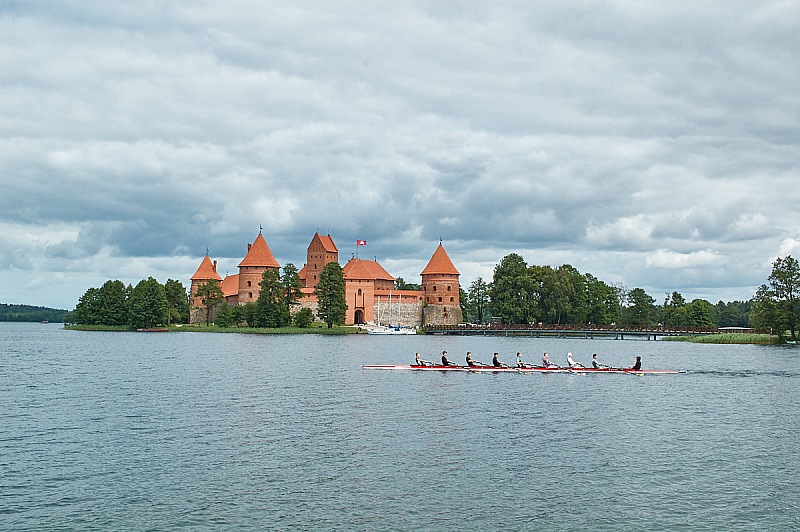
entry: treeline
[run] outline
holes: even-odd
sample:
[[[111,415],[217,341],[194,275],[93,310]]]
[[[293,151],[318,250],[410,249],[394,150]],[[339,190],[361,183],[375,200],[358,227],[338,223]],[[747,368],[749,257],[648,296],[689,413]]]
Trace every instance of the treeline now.
[[[137,328],[150,328],[160,326],[168,326],[174,323],[187,323],[189,318],[189,296],[182,282],[170,279],[163,285],[151,277],[141,281],[136,286],[126,285],[118,280],[108,280],[100,288],[90,287],[79,300],[74,311],[67,313],[65,320],[69,324],[113,326]]]
[[[0,322],[41,322],[46,321],[58,323],[64,321],[65,316],[69,311],[44,307],[24,305],[0,304]]]
[[[528,265],[520,255],[513,253],[504,257],[494,269],[493,278],[489,283],[478,277],[461,295],[462,311],[467,321],[485,323],[492,317],[501,317],[504,323],[513,324],[541,323],[546,324],[586,324],[607,325],[725,327],[749,327],[752,301],[727,303],[720,301],[715,305],[699,298],[688,303],[678,291],[667,294],[661,303],[640,288],[627,289],[621,286],[610,285],[588,273],[582,273],[570,265],[557,267]]]

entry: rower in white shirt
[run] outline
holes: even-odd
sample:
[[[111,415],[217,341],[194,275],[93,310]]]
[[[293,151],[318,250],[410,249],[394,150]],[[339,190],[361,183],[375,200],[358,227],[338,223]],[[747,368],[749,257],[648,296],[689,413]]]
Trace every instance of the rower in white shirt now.
[[[572,353],[570,351],[567,356],[567,361],[570,368],[582,368],[585,367],[581,364],[574,361],[572,357]]]

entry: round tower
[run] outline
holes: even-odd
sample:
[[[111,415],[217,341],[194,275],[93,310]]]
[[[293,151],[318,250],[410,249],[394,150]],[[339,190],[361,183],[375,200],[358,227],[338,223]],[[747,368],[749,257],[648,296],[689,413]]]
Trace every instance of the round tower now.
[[[426,267],[421,273],[421,286],[423,297],[423,325],[451,325],[463,322],[460,303],[460,287],[459,280],[460,274],[453,264],[440,242],[440,243]]]

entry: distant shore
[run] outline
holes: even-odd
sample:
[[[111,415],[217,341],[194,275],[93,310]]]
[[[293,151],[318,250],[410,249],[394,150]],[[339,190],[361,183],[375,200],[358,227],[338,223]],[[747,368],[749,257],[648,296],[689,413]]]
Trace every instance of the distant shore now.
[[[311,334],[334,335],[357,334],[366,334],[366,329],[354,326],[339,326],[329,329],[325,324],[316,324],[306,328],[291,327],[275,328],[229,327],[210,326],[193,324],[180,324],[167,327],[152,328],[138,331],[127,326],[79,325],[65,325],[64,328],[70,330],[109,332],[189,332],[218,333],[263,334]]]

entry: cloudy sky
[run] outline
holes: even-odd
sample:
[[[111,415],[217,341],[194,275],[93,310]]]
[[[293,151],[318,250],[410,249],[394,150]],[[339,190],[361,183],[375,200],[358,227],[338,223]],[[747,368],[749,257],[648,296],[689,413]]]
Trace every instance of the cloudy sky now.
[[[660,302],[671,291],[713,302],[749,299],[766,279],[776,256],[800,255],[800,1],[427,2],[249,1],[203,2],[4,1],[0,7],[0,302],[72,308],[86,289],[114,278],[131,284],[149,276],[188,282],[208,248],[222,275],[234,272],[260,227],[279,262],[302,266],[313,232],[330,233],[339,247],[342,265],[355,251],[356,238],[369,241],[359,256],[377,259],[394,275],[414,282],[442,238],[467,287],[479,275],[488,280],[501,257],[516,251],[530,264],[570,265],[610,283],[643,288]]]

